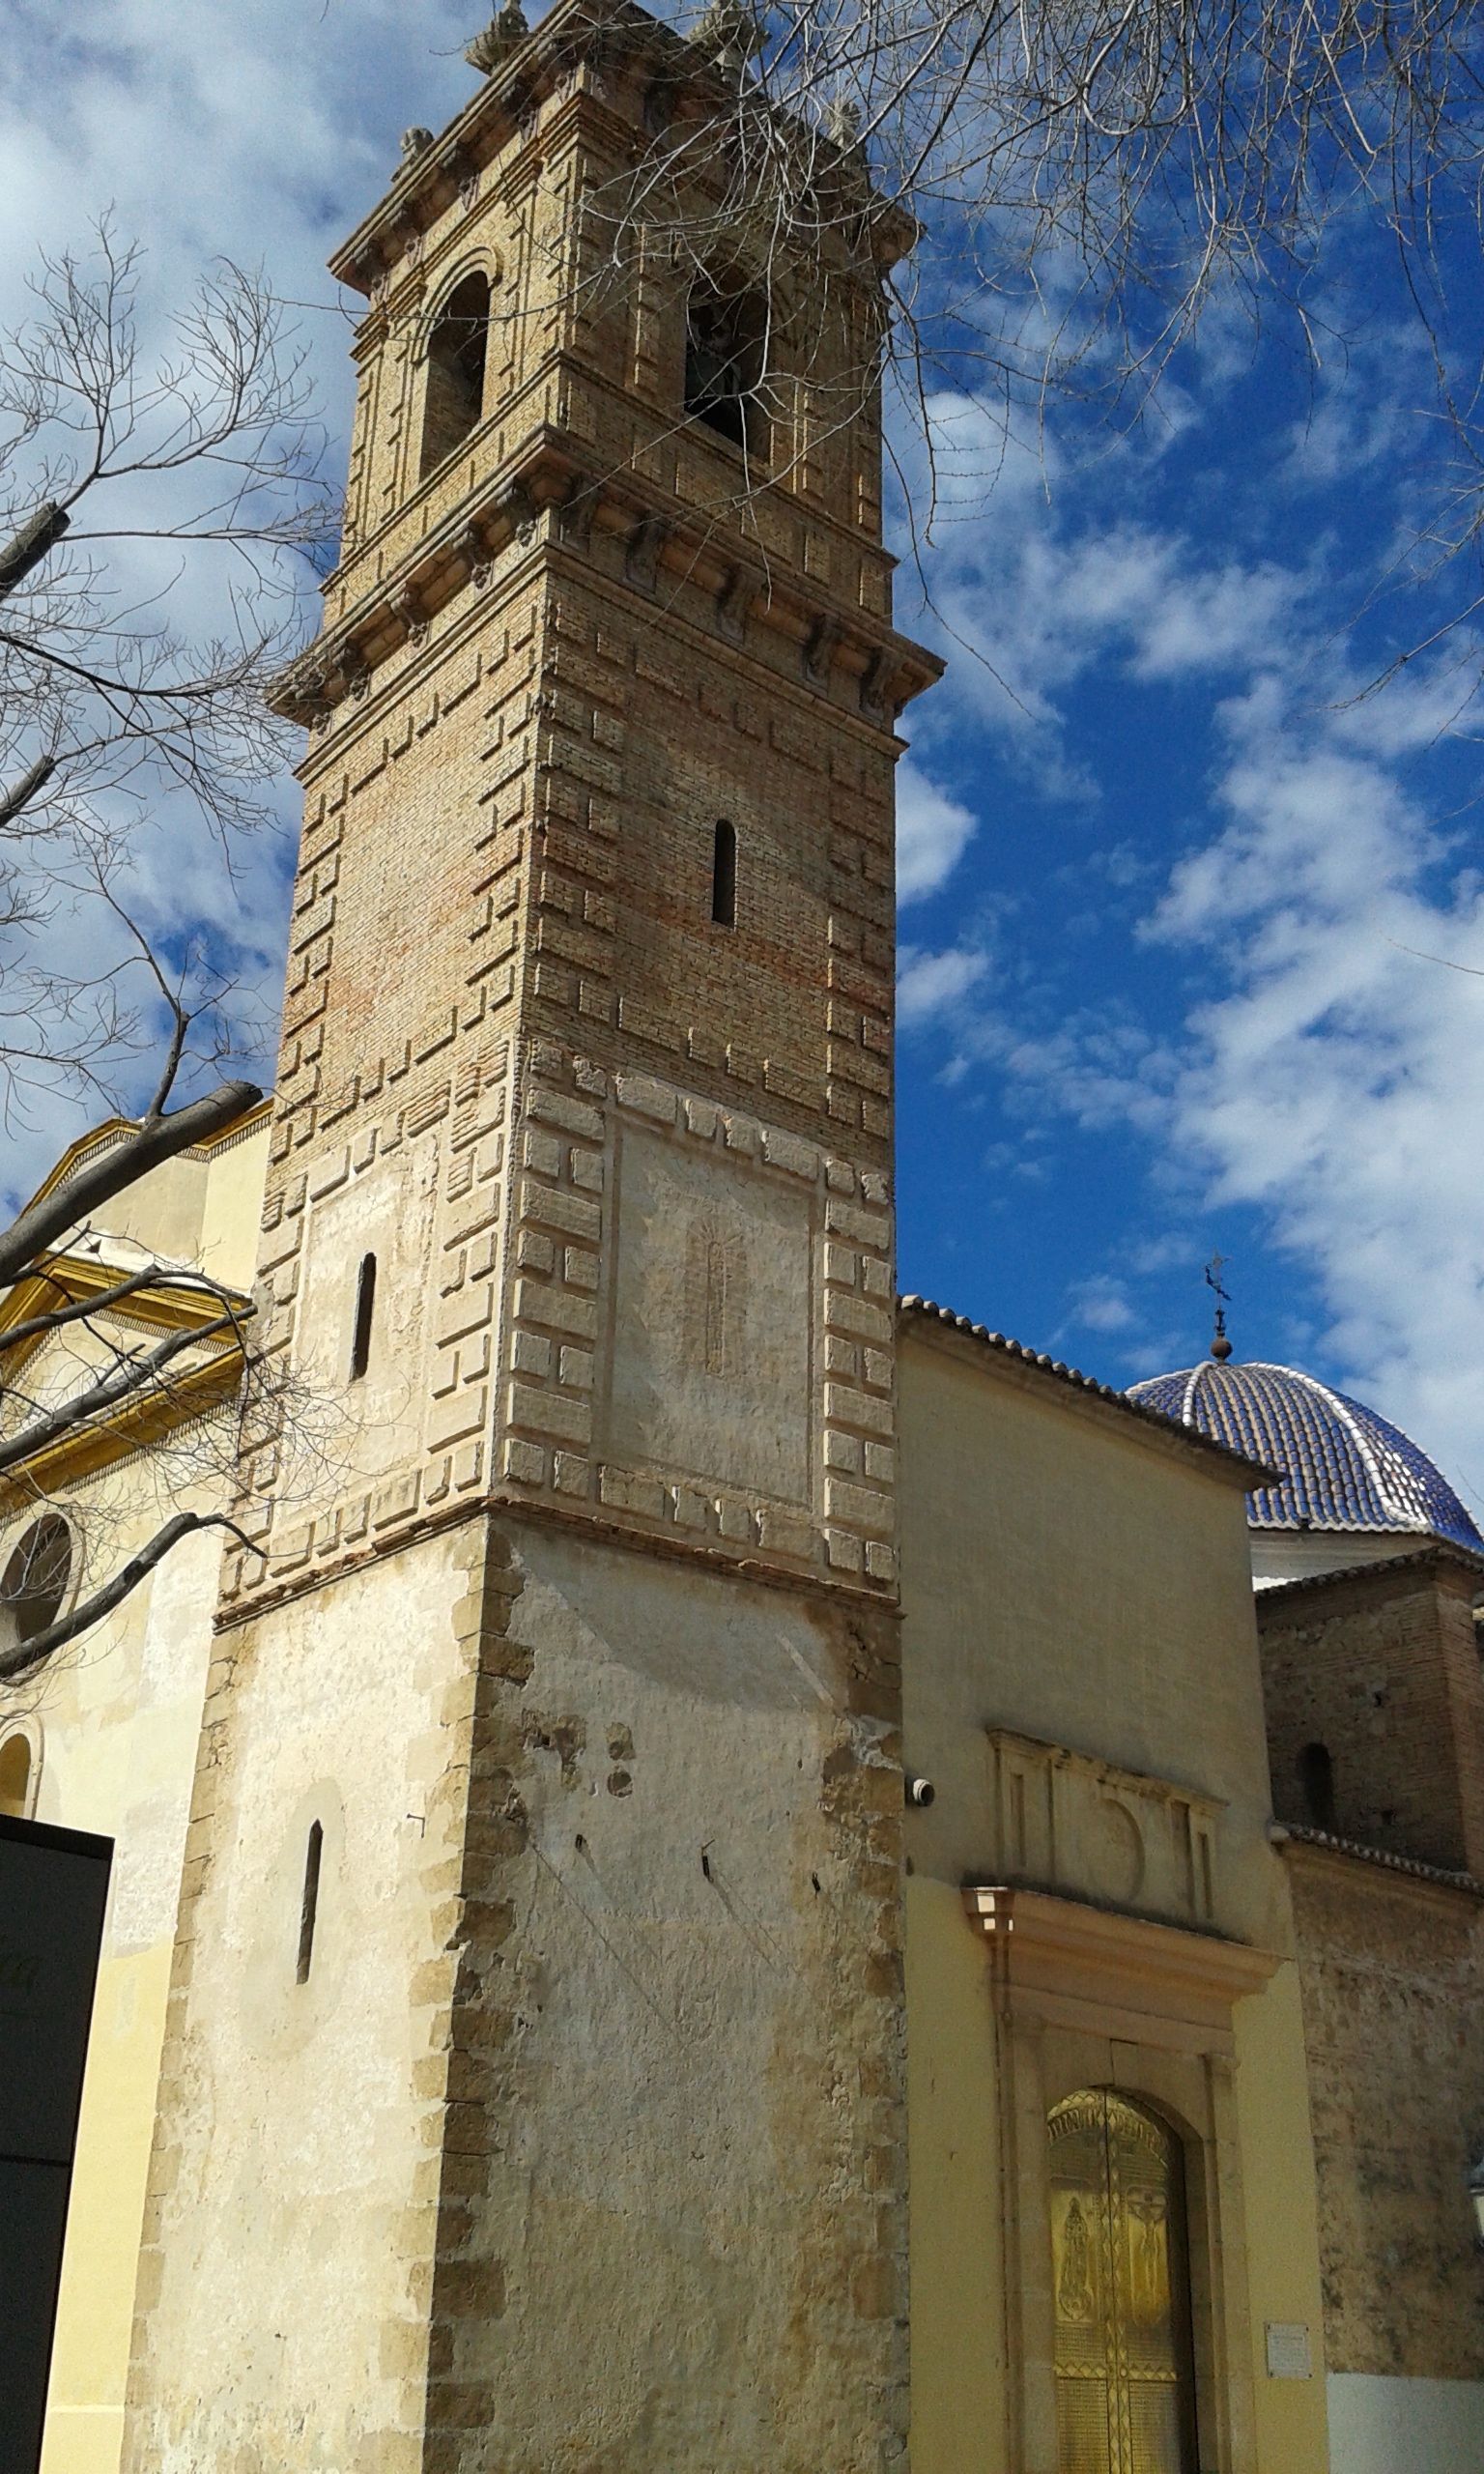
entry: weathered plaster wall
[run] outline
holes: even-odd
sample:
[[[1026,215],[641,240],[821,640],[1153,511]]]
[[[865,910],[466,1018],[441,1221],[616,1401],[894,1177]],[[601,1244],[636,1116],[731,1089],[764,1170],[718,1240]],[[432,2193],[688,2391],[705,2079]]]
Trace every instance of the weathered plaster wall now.
[[[894,1625],[806,1596],[603,1544],[588,1534],[499,1519],[492,1552],[512,1595],[477,1721],[466,1884],[475,1919],[455,2001],[455,2083],[469,2094],[435,2284],[430,2463],[540,2474],[578,2469],[857,2474],[897,2460],[906,2402],[898,1889],[900,1787],[896,1762]]]
[[[222,1637],[206,1720],[166,2118],[139,2297],[152,2317],[138,2363],[132,2469],[453,2468],[499,2461],[507,2474],[652,2468],[859,2474],[893,2461],[905,2373],[894,1642],[816,1600],[509,1520],[495,1524],[481,1573],[482,1521],[451,1530]],[[327,1835],[310,1981],[294,1981],[305,1831],[317,1817]]]
[[[219,1549],[214,1534],[191,1538],[75,1652],[61,1654],[34,1679],[0,1695],[0,1738],[18,1722],[34,1743],[35,1818],[112,1837],[115,1856],[81,2114],[49,2397],[43,2474],[113,2474],[120,2449],[133,2294],[182,1852],[186,1836]],[[128,1465],[58,1499],[58,1510],[93,1535],[95,1553],[120,1559],[154,1529],[156,1507],[138,1497],[138,1467]],[[189,1504],[193,1490],[186,1483],[176,1500]]]
[[[1289,1856],[1299,1946],[1319,2185],[1327,2355],[1332,2373],[1377,2380],[1484,2382],[1484,2266],[1475,2251],[1466,2179],[1484,2138],[1484,2055],[1478,2031],[1484,1984],[1484,1905],[1478,1896],[1296,1841]]]
[[[152,2313],[150,2345],[137,2360],[127,2464],[144,2474],[195,2474],[207,2464],[262,2474],[311,2464],[357,2470],[414,2463],[421,2416],[446,2041],[428,1970],[452,1931],[462,1799],[450,1786],[450,1754],[468,1705],[466,1632],[477,1633],[477,1523],[439,1534],[360,1576],[217,1637],[204,1719],[172,1993],[172,2023],[140,2272],[139,2309]],[[306,1982],[297,1980],[307,1836],[315,1821],[325,1832],[312,1958]]]

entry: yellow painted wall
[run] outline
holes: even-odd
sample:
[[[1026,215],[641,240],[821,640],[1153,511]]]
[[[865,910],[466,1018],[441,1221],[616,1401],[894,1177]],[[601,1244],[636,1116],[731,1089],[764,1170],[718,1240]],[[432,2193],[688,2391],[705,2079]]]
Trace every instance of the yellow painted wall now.
[[[42,2474],[111,2474],[119,2458],[136,2265],[182,1858],[210,1640],[219,1545],[215,1532],[186,1539],[111,1619],[0,1706],[23,1711],[42,1735],[36,1819],[108,1835],[115,1854],[78,2134]],[[115,1555],[154,1528],[155,1508],[140,1505],[127,1465],[61,1502],[61,1509],[104,1533]]]
[[[79,2125],[42,2474],[114,2474],[119,2460],[137,2262],[179,1886],[216,1592],[219,1533],[189,1537],[112,1616],[20,1686],[0,1691],[0,1743],[21,1727],[36,1746],[28,1805],[37,1820],[107,1835],[115,1853]],[[196,1258],[234,1285],[251,1281],[267,1126],[206,1160],[168,1163],[100,1217],[108,1229],[175,1261]],[[213,1507],[233,1450],[230,1409],[215,1423],[57,1492],[50,1502],[72,1525],[81,1588],[94,1587],[178,1509]],[[35,1513],[35,1506],[0,1524],[0,1555]],[[45,1368],[32,1363],[30,1384],[43,1390]]]
[[[1283,2474],[1283,2468],[1327,2465],[1323,2446],[1325,2375],[1316,2174],[1297,1963],[1286,1960],[1261,1997],[1236,2005],[1237,2090],[1249,2239],[1249,2281],[1260,2474]],[[1266,2327],[1269,2322],[1306,2324],[1312,2331],[1311,2377],[1305,2381],[1266,2376]]]
[[[913,2474],[1006,2474],[1003,2445],[1006,2365],[998,2118],[988,1973],[983,1942],[968,1928],[956,1885],[917,1873],[906,1883],[906,1950]]]
[[[1249,2428],[1234,2474],[1325,2474],[1327,2463],[1316,2207],[1303,2046],[1286,1875],[1266,1835],[1271,1808],[1241,1475],[1152,1433],[1129,1415],[973,1341],[907,1322],[900,1356],[905,1766],[933,1781],[937,1800],[909,1817],[906,1953],[911,2215],[913,2474],[1023,2474],[1006,2459],[1007,2357],[997,2092],[986,1946],[963,1912],[962,1884],[995,1879],[987,1728],[1006,1728],[1219,1798],[1216,1925],[1282,1961],[1268,1990],[1236,2005],[1236,2107],[1248,2261],[1233,2314],[1251,2345]],[[1312,2332],[1314,2377],[1301,2383],[1266,2376],[1266,2321],[1304,2321]]]

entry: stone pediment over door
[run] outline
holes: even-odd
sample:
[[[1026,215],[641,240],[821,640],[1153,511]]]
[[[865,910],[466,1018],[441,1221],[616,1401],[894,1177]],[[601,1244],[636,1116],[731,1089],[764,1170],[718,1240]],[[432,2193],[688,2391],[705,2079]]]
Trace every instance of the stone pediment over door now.
[[[1204,1931],[1219,1926],[1220,1911],[1216,1829],[1223,1803],[1197,1791],[1006,1729],[986,1729],[996,1878]]]

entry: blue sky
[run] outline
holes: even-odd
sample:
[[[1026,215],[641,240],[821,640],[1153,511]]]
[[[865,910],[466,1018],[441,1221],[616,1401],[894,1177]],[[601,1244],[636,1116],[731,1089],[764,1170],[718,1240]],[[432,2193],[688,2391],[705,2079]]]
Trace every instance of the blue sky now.
[[[898,506],[899,620],[949,656],[949,679],[910,712],[901,813],[900,1265],[903,1282],[1117,1383],[1190,1360],[1210,1334],[1202,1262],[1226,1254],[1238,1353],[1284,1358],[1345,1383],[1418,1435],[1476,1507],[1484,1495],[1484,1224],[1475,1162],[1484,1117],[1484,898],[1466,633],[1410,663],[1384,694],[1361,691],[1462,590],[1462,575],[1366,606],[1428,507],[1426,375],[1380,265],[1337,260],[1322,304],[1348,335],[1312,369],[1279,316],[1260,338],[1220,306],[1141,421],[1053,408],[1044,436],[1011,434],[948,364],[932,407],[938,478],[930,527],[915,550]],[[18,0],[0,74],[0,176],[8,205],[0,317],[14,316],[36,246],[77,243],[104,206],[150,245],[150,297],[161,303],[216,251],[258,260],[302,311],[337,442],[348,412],[347,327],[322,262],[390,176],[405,123],[444,121],[470,92],[459,51],[480,12],[443,0],[108,0],[83,16]],[[170,933],[198,917],[265,989],[274,981],[294,797],[287,789],[284,840],[254,852],[238,888],[163,825],[137,862],[145,907]],[[16,1136],[10,1183],[23,1186],[75,1127],[60,1107]],[[930,499],[922,447],[903,425],[897,439],[921,519]]]

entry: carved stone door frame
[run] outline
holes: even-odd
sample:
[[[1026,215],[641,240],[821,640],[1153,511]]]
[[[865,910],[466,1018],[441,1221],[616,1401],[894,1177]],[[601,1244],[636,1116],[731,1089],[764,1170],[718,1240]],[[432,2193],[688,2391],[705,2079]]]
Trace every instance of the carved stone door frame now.
[[[1053,2106],[1081,2089],[1105,2086],[1158,2113],[1180,2136],[1184,2154],[1200,2474],[1257,2474],[1243,2201],[1234,2078],[1233,2004],[1263,1987],[1276,1968],[1277,1958],[1210,1933],[1193,1933],[1024,1888],[995,1885],[966,1890],[966,1910],[985,1940],[991,1974],[1005,2251],[1008,2474],[1058,2474],[1047,2117]]]

